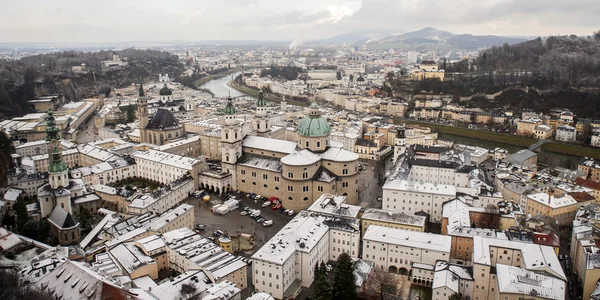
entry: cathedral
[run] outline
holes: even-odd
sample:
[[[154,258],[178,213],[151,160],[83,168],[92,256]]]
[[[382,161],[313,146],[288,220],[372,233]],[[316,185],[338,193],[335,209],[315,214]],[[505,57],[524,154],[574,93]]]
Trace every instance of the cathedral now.
[[[358,154],[343,149],[343,145],[329,139],[331,128],[326,119],[322,117],[316,102],[311,103],[309,114],[300,121],[298,128],[299,139],[297,143],[289,141],[269,138],[265,137],[268,133],[270,127],[268,123],[266,102],[261,92],[256,105],[256,116],[252,125],[258,136],[243,136],[240,123],[236,119],[236,110],[229,96],[225,109],[225,118],[221,128],[221,141],[222,167],[232,174],[233,189],[245,192],[251,192],[267,197],[278,197],[286,208],[296,210],[306,209],[324,193],[347,196],[347,203],[354,205],[359,203],[358,194],[359,179]]]
[[[183,136],[183,127],[171,112],[165,109],[158,109],[154,116],[149,121],[147,99],[144,92],[143,85],[140,84],[137,113],[140,138],[141,143],[148,143],[156,145],[164,145],[168,139],[169,140],[179,138]],[[159,91],[161,99],[171,99],[172,91],[165,86]]]

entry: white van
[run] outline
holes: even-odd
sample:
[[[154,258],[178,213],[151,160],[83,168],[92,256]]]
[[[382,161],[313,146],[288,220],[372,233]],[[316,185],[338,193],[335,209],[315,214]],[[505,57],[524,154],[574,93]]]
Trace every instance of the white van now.
[[[273,225],[273,221],[271,220],[266,220],[262,222],[262,225],[265,227]]]

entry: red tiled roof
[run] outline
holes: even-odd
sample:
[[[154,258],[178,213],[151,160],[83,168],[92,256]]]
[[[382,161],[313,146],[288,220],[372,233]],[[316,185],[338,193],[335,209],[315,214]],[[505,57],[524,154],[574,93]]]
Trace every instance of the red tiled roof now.
[[[596,182],[591,180],[581,179],[583,178],[578,178],[576,181],[577,184],[588,188],[596,190],[600,190],[600,182]]]

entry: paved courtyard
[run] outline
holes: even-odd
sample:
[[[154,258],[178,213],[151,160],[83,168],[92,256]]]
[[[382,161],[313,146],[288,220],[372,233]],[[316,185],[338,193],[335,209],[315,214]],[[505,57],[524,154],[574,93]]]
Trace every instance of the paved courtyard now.
[[[262,202],[254,203],[254,200],[247,199],[244,195],[234,194],[236,198],[241,199],[241,206],[236,210],[232,211],[225,215],[214,214],[210,212],[212,206],[226,200],[225,196],[211,194],[211,201],[207,203],[202,202],[200,198],[191,197],[184,201],[194,206],[195,220],[196,224],[201,224],[206,225],[206,229],[201,233],[205,236],[210,236],[215,230],[222,230],[230,234],[243,233],[253,234],[258,248],[261,246],[280,230],[288,222],[294,217],[288,216],[273,210],[269,207],[261,208]],[[261,210],[261,216],[274,222],[272,226],[265,227],[260,223],[258,223],[249,217],[239,215],[245,205],[252,208]]]

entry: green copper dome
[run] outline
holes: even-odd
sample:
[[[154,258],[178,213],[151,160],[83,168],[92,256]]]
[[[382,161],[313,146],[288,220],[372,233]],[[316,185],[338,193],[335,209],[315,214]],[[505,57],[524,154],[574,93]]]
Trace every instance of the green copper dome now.
[[[233,100],[231,96],[229,94],[229,97],[227,99],[227,103],[225,107],[224,111],[226,115],[234,115],[236,112],[236,110],[232,102]]]
[[[320,115],[316,101],[312,101],[314,102],[310,105],[311,110],[308,116],[301,120],[298,127],[298,134],[303,136],[314,137],[320,137],[327,136],[331,133],[331,129],[330,125],[327,120]]]
[[[161,96],[165,96],[172,95],[172,91],[167,86],[167,84],[164,84],[164,86],[159,92],[159,93]]]
[[[259,90],[258,99],[256,105],[258,107],[266,107],[267,105],[267,103],[265,99],[264,100],[264,95],[262,89]]]
[[[52,155],[53,155],[53,160],[49,167],[49,172],[52,173],[60,173],[68,170],[68,168],[65,162],[61,160],[60,153],[57,147],[56,147]]]

